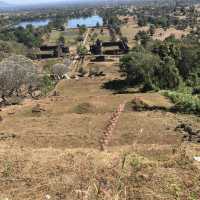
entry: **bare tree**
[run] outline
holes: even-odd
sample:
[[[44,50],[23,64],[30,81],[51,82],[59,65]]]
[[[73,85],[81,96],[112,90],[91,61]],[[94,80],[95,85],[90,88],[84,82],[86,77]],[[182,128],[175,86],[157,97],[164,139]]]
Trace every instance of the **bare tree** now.
[[[2,99],[6,102],[6,97],[11,97],[9,96],[15,95],[19,96],[21,91],[21,90],[25,90],[29,92],[32,92],[37,85],[39,84],[38,79],[38,74],[36,68],[36,67],[31,60],[23,56],[17,55],[13,55],[8,58],[4,59],[0,64],[0,95]]]

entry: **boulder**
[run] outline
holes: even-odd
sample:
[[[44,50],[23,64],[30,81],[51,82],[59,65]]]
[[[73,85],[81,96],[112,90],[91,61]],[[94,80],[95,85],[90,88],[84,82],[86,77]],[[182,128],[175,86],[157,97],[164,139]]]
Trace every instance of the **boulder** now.
[[[71,79],[69,75],[67,74],[65,74],[61,77],[64,79],[70,80]]]
[[[36,98],[40,98],[42,96],[42,92],[39,90],[35,91],[32,93],[32,95],[35,99]]]
[[[12,97],[11,97],[7,99],[8,103],[8,105],[20,105],[22,100],[22,99],[23,98],[14,96]]]

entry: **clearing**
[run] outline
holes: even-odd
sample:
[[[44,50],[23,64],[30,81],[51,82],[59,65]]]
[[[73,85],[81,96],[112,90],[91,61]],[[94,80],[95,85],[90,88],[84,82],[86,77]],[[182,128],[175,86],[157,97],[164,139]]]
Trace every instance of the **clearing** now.
[[[128,39],[128,43],[130,47],[132,47],[136,46],[137,42],[135,39],[135,37],[139,31],[147,31],[149,30],[149,26],[147,26],[139,27],[137,23],[133,18],[129,18],[129,19],[126,23],[121,26],[121,29],[122,35]],[[163,41],[168,37],[172,35],[174,35],[177,39],[181,39],[182,36],[185,36],[190,33],[191,30],[189,28],[185,30],[177,30],[176,28],[172,27],[171,27],[166,30],[165,30],[161,28],[157,28],[154,35],[153,34],[153,39],[155,40],[159,40]]]

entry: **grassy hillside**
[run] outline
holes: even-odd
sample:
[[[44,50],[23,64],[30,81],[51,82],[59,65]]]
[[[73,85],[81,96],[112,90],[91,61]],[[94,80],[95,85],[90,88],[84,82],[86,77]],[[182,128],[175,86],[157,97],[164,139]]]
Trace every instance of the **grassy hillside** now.
[[[161,110],[145,110],[140,112],[132,110],[131,103],[134,98],[139,98],[148,105],[167,108],[174,105],[158,93],[138,93],[134,91],[123,94],[117,94],[102,88],[107,81],[118,79],[117,62],[101,63],[87,63],[87,69],[97,64],[105,72],[106,76],[98,78],[81,78],[77,80],[65,80],[60,82],[55,89],[60,95],[55,97],[51,96],[35,101],[26,100],[22,105],[4,108],[0,113],[3,119],[0,123],[0,198],[20,200],[25,199],[60,199],[109,200],[142,199],[147,200],[152,199],[199,199],[200,187],[198,183],[200,177],[199,164],[193,160],[193,156],[198,156],[199,146],[195,144],[184,142],[181,133],[175,131],[176,126],[182,122],[190,123],[195,127],[199,128],[199,118],[191,115],[177,114]],[[124,101],[127,102],[125,110],[120,117],[114,132],[109,139],[106,151],[100,151],[100,141],[113,111]],[[32,113],[32,109],[37,103],[45,110],[40,113]]]

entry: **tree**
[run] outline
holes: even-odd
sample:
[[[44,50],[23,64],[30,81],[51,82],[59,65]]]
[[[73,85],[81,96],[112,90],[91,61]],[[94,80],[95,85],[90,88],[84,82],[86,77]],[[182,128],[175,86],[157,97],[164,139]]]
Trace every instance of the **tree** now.
[[[152,37],[155,33],[156,29],[155,25],[151,25],[149,31],[149,32]]]
[[[152,50],[152,52],[153,52],[159,55],[161,59],[162,59],[168,56],[174,59],[175,59],[176,63],[178,63],[178,62],[181,57],[181,52],[179,43],[175,40],[174,39],[172,35],[171,37],[169,37],[163,42],[156,42]]]
[[[19,96],[22,89],[30,94],[36,89],[39,84],[38,78],[38,74],[36,68],[36,67],[31,60],[23,56],[15,55],[13,55],[8,58],[4,59],[0,64],[0,83],[1,81],[0,88],[0,95],[4,102],[5,103],[7,102],[6,98],[15,95]]]
[[[143,46],[147,46],[145,45],[149,42],[147,41],[150,41],[150,35],[145,31],[140,31],[136,34],[135,38],[137,41],[141,41],[140,42]]]
[[[86,32],[87,29],[85,25],[81,25],[81,27],[79,24],[79,34],[82,35]]]
[[[183,46],[181,49],[181,58],[179,61],[178,66],[180,73],[184,80],[190,82],[190,85],[193,85],[192,82],[196,83],[196,79],[199,79],[200,77],[200,67],[199,69],[200,63],[200,47],[196,45],[188,47],[189,46]]]
[[[178,68],[176,66],[175,61],[173,58],[169,57],[165,57],[160,63],[160,65],[155,68],[153,73],[151,77],[152,78],[152,82],[157,88],[162,89],[177,89],[179,86],[181,82],[181,79]]]
[[[77,48],[77,52],[80,57],[83,63],[83,60],[85,56],[86,54],[87,56],[88,50],[84,45],[79,45]]]
[[[18,27],[18,28],[14,30],[14,34],[16,38],[17,42],[23,43],[26,46],[30,48],[32,47],[36,47],[40,46],[42,41],[42,37],[41,34],[38,33],[33,31],[32,28],[28,28],[24,29],[23,27]]]
[[[124,56],[120,61],[120,68],[122,72],[126,74],[127,80],[129,83],[133,84],[142,84],[145,91],[147,90],[158,89],[172,89],[176,88],[180,85],[181,81],[181,78],[179,74],[178,68],[176,67],[174,59],[170,57],[165,57],[162,61],[159,57],[159,56],[141,48],[137,48],[133,52],[129,54]]]
[[[99,28],[100,26],[99,22],[96,23],[96,28]]]
[[[163,16],[157,19],[158,21],[158,23],[161,27],[166,28],[169,26],[168,22],[168,18],[165,16]]]
[[[140,27],[148,25],[147,24],[147,19],[143,17],[139,17],[138,20],[138,24]]]
[[[160,64],[160,60],[158,56],[154,55],[151,53],[147,51],[142,48],[138,48],[129,54],[124,56],[120,61],[120,68],[122,72],[126,74],[127,79],[129,82],[133,82],[136,84],[144,83],[148,76],[151,76],[152,72],[153,69]]]
[[[65,44],[65,39],[63,35],[61,35],[58,39],[58,43],[61,44]]]

